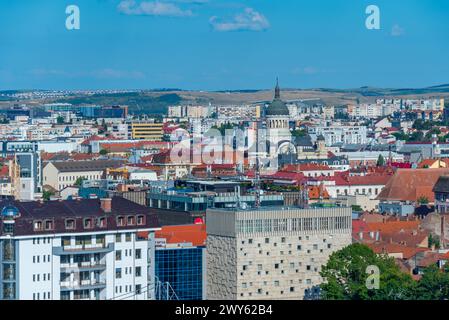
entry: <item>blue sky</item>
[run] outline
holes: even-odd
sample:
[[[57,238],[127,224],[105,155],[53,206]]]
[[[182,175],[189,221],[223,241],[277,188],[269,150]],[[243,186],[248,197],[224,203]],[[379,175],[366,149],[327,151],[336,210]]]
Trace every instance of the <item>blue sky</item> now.
[[[310,88],[352,88],[366,85],[384,87],[419,87],[449,83],[449,1],[444,0],[231,0],[40,0],[0,0],[0,89],[93,89],[116,88],[132,89],[175,88],[202,90],[248,89],[271,88],[277,75],[283,87]],[[81,29],[68,31],[65,26],[66,6],[76,4],[81,12]],[[367,30],[365,8],[373,3],[380,8],[381,30]]]

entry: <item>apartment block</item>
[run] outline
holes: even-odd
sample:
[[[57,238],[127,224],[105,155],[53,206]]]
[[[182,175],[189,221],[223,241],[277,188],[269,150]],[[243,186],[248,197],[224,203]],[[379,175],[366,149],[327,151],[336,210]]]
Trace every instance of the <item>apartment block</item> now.
[[[157,217],[149,213],[146,207],[139,205],[119,197],[110,199],[71,200],[67,201],[52,201],[48,203],[7,201],[0,202],[2,209],[0,223],[0,300],[154,300],[155,285],[154,268],[154,232],[159,229]]]

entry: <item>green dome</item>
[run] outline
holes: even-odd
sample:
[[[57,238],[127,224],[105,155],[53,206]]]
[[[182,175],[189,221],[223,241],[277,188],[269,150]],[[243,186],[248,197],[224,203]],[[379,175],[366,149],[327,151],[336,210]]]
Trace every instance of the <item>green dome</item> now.
[[[288,109],[285,103],[281,100],[280,93],[280,89],[278,81],[275,90],[275,96],[273,101],[267,109],[266,112],[266,116],[289,116],[290,114]]]
[[[279,99],[275,99],[266,110],[266,115],[269,116],[288,116],[290,115],[289,110],[286,105],[283,101]]]

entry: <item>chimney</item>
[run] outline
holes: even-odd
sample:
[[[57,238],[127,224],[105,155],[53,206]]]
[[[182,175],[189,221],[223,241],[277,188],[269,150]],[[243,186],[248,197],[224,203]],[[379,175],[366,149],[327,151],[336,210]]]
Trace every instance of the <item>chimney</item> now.
[[[102,198],[104,199],[100,199],[101,207],[102,210],[106,213],[111,213],[112,211],[112,199],[108,198]]]

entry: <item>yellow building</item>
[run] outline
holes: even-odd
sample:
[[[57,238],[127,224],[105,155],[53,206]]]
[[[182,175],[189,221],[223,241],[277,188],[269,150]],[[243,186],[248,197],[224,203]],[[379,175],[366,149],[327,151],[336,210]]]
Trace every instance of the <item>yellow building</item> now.
[[[133,139],[148,140],[157,141],[162,141],[163,137],[163,123],[143,122],[134,122],[129,125],[132,140]]]

